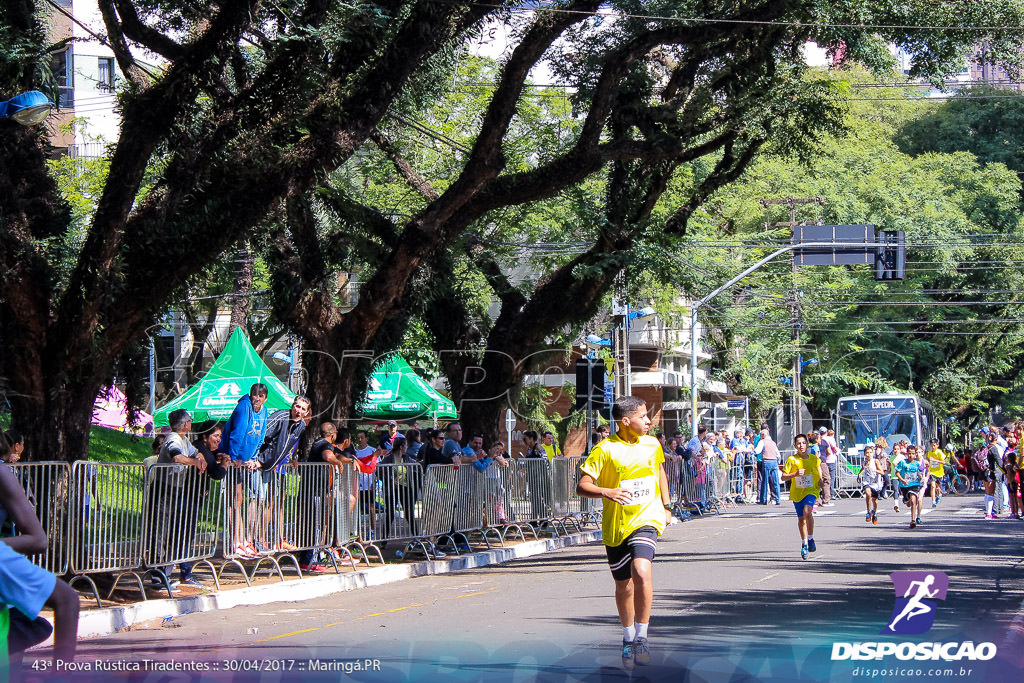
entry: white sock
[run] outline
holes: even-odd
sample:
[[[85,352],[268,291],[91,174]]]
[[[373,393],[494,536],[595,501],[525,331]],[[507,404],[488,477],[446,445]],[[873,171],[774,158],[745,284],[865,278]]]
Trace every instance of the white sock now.
[[[636,637],[638,638],[642,637],[646,639],[649,623],[644,623],[636,622]]]
[[[632,642],[635,640],[637,633],[637,629],[635,623],[627,627],[623,627],[623,638],[624,642]]]
[[[807,538],[802,536],[801,538],[802,542],[802,545],[807,545]]]
[[[994,501],[994,496],[986,494],[984,498],[986,507],[986,514],[991,515],[993,511]]]

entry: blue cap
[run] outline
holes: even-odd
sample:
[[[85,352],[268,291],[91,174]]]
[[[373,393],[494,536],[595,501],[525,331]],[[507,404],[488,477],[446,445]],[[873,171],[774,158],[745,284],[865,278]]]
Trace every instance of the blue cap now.
[[[989,433],[989,429],[987,426],[979,429],[980,432],[984,434],[988,434]]]

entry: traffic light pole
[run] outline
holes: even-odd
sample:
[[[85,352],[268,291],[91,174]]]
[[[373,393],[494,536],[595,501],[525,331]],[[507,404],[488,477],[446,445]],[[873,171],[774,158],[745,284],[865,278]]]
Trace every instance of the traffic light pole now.
[[[691,350],[690,388],[691,400],[691,419],[692,435],[697,436],[698,421],[697,406],[698,400],[696,375],[697,371],[697,318],[700,307],[706,304],[712,299],[744,278],[772,261],[781,255],[800,249],[809,248],[846,248],[869,249],[883,247],[892,247],[892,243],[884,242],[866,243],[853,245],[849,242],[807,242],[787,245],[778,249],[755,263],[699,300],[691,304],[690,340]]]

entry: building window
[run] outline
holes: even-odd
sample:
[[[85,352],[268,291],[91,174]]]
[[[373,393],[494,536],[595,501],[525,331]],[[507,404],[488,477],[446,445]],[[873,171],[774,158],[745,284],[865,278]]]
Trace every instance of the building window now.
[[[69,109],[74,107],[73,71],[73,54],[69,48],[59,53],[55,54],[51,57],[51,69],[55,84],[59,90],[58,107],[62,109]]]
[[[98,57],[98,82],[97,86],[100,91],[107,92],[113,92],[115,84],[115,69],[113,57]]]

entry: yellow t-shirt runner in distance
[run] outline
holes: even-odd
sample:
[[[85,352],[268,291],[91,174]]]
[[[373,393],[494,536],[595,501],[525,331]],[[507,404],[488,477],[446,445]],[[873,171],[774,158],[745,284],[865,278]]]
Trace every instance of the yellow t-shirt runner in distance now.
[[[607,498],[603,499],[602,530],[602,541],[607,546],[618,546],[634,531],[645,526],[655,527],[660,535],[665,531],[666,515],[660,491],[660,472],[664,456],[659,440],[650,436],[641,436],[637,443],[629,444],[615,434],[596,445],[581,468],[583,472],[594,478],[596,486],[603,488],[628,488],[633,496],[633,504],[621,505]]]

